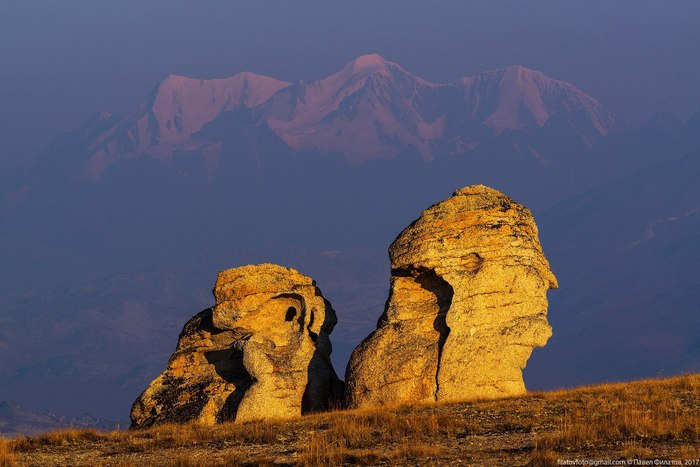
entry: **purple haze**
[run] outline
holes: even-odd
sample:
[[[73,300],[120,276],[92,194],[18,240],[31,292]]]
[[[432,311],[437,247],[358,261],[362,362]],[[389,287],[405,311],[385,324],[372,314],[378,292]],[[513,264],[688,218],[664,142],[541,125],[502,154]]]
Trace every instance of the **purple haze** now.
[[[154,84],[170,73],[207,78],[228,76],[247,70],[289,81],[317,79],[328,75],[359,55],[376,52],[431,81],[444,82],[517,63],[577,85],[585,92],[607,104],[615,113],[639,123],[659,111],[669,111],[686,120],[700,105],[700,27],[700,3],[690,0],[673,2],[647,1],[473,1],[449,0],[436,4],[413,0],[346,2],[309,1],[195,2],[156,0],[145,2],[130,0],[117,2],[8,0],[0,3],[0,152],[0,167],[10,166],[43,150],[58,133],[74,128],[98,109],[118,113],[131,109]]]

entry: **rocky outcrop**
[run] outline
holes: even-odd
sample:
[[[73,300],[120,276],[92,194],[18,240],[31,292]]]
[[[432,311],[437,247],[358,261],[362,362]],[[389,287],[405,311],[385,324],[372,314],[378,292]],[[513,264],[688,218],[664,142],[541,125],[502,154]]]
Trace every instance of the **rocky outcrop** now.
[[[132,406],[131,417],[133,426],[140,427],[165,422],[180,422],[194,420],[207,425],[229,420],[241,421],[264,418],[287,418],[326,408],[331,401],[342,397],[342,382],[338,379],[330,361],[331,347],[329,336],[336,322],[335,313],[312,279],[294,270],[271,264],[262,264],[231,269],[220,272],[214,290],[216,305],[203,311],[188,321],[180,335],[176,352],[171,356],[166,370],[152,382]]]
[[[357,347],[351,356],[346,375],[346,398],[350,406],[368,406],[420,401],[451,400],[512,395],[525,392],[522,371],[534,347],[543,347],[552,333],[547,320],[546,290],[557,287],[557,282],[542,251],[535,222],[529,210],[498,191],[482,185],[461,188],[452,197],[429,208],[400,234],[389,248],[392,272],[389,298],[376,330]]]

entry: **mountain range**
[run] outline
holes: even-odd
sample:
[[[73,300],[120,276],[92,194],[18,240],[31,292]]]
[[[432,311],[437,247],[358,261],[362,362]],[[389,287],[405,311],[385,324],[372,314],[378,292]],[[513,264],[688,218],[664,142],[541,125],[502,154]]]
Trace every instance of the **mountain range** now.
[[[26,436],[42,432],[56,430],[69,427],[79,429],[96,429],[111,430],[118,429],[127,424],[96,419],[92,415],[87,414],[71,419],[52,413],[39,413],[33,412],[16,404],[5,401],[0,401],[0,435],[8,437],[19,436]]]
[[[566,122],[583,142],[590,145],[618,125],[618,120],[605,106],[568,83],[550,78],[539,72],[517,65],[462,78],[448,84],[431,83],[406,71],[400,66],[377,55],[364,55],[348,64],[335,74],[311,83],[289,83],[247,72],[223,79],[204,80],[171,75],[164,79],[137,109],[123,116],[100,112],[70,137],[80,139],[84,153],[83,170],[86,177],[96,178],[115,161],[144,154],[157,158],[169,158],[176,152],[198,150],[214,167],[221,152],[221,144],[231,130],[226,114],[242,109],[251,109],[250,124],[266,126],[293,150],[314,152],[323,155],[337,153],[355,164],[375,159],[396,157],[407,150],[417,151],[426,162],[441,156],[468,153],[478,146],[485,135],[497,136],[508,130],[533,132],[559,120]],[[528,156],[542,159],[542,163],[551,163],[550,156],[533,147],[527,147]],[[221,131],[204,131],[208,125],[218,127]]]
[[[377,55],[366,55],[319,81],[290,83],[246,72],[228,78],[208,80],[170,76],[161,81],[141,104],[121,116],[101,112],[58,137],[39,157],[0,175],[0,278],[0,398],[45,411],[123,419],[129,404],[163,368],[185,320],[213,303],[209,289],[218,270],[249,263],[278,262],[314,277],[336,310],[340,321],[333,334],[334,362],[340,375],[353,347],[375,326],[387,296],[389,269],[385,248],[424,209],[462,186],[480,182],[497,188],[533,210],[544,248],[561,287],[550,294],[550,318],[555,334],[547,347],[536,351],[524,373],[528,387],[545,388],[697,370],[700,347],[694,332],[698,307],[698,235],[700,112],[687,122],[662,113],[636,128],[575,86],[517,65],[442,84],[426,81]]]

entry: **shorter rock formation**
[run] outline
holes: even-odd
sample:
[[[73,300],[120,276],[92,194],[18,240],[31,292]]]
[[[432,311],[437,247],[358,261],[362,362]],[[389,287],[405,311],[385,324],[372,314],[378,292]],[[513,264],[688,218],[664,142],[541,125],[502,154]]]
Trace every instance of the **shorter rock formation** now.
[[[407,402],[463,399],[512,395],[525,392],[522,371],[534,347],[542,347],[552,334],[547,319],[546,290],[557,287],[557,282],[542,251],[535,222],[529,210],[494,189],[478,185],[459,189],[452,197],[429,208],[400,234],[389,248],[392,272],[389,299],[375,331],[356,348],[351,357],[346,374],[346,398],[349,406],[374,406]]]
[[[220,272],[213,291],[216,305],[199,313],[186,323],[180,335],[176,351],[171,357],[166,370],[156,378],[134,403],[131,412],[132,426],[141,427],[166,422],[181,422],[195,420],[206,425],[229,420],[240,421],[265,418],[287,418],[326,408],[333,401],[342,397],[342,385],[330,362],[331,346],[329,335],[336,323],[335,313],[312,279],[294,270],[271,264],[261,264],[230,269]]]

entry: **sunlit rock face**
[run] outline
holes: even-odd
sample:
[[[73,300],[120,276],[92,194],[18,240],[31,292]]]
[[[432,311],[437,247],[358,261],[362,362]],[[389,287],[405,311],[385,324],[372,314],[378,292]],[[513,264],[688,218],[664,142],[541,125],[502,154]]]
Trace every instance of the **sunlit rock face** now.
[[[270,264],[261,264],[225,270],[219,274],[214,291],[216,305],[196,315],[185,326],[180,336],[176,352],[170,358],[167,369],[155,379],[133,405],[131,413],[132,425],[141,427],[167,422],[197,421],[206,425],[231,420],[240,421],[267,418],[288,418],[327,408],[331,402],[342,397],[342,385],[330,362],[331,346],[329,335],[336,323],[336,315],[329,302],[324,298],[312,279],[292,269]]]
[[[526,392],[521,373],[534,347],[544,346],[551,335],[551,328],[547,321],[547,289],[557,288],[557,282],[542,251],[535,222],[529,210],[498,191],[482,185],[460,188],[452,197],[429,208],[400,234],[389,248],[392,272],[389,298],[376,330],[354,350],[346,374],[346,397],[350,406],[371,406],[419,401],[452,400],[513,395]]]

